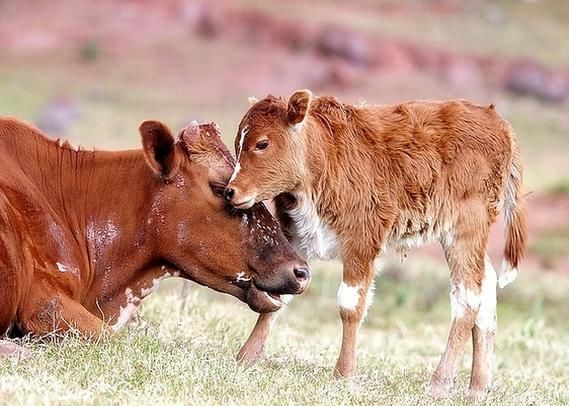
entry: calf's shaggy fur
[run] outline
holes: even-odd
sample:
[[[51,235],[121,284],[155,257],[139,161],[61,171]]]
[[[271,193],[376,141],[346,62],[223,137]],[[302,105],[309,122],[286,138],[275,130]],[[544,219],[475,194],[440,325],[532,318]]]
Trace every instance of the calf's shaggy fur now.
[[[373,262],[389,247],[404,250],[430,240],[440,240],[450,268],[452,319],[447,345],[430,383],[430,393],[436,397],[445,396],[451,388],[456,366],[470,336],[473,341],[473,359],[470,392],[474,397],[490,388],[494,334],[496,326],[496,285],[504,286],[515,278],[526,244],[526,215],[522,189],[522,167],[517,142],[511,127],[496,111],[495,106],[479,106],[464,100],[443,101],[416,101],[384,106],[348,105],[330,97],[314,97],[310,91],[300,89],[287,100],[270,96],[252,105],[241,121],[235,145],[238,163],[224,195],[235,207],[246,208],[265,199],[275,199],[276,210],[289,238],[306,259],[341,259],[343,263],[343,280],[338,292],[338,304],[343,326],[342,346],[335,370],[335,376],[349,376],[355,369],[357,334],[370,302],[374,275]],[[498,279],[486,252],[489,230],[502,210],[506,221],[506,241],[502,271]],[[263,315],[240,354],[244,361],[253,363],[262,350],[273,316]]]

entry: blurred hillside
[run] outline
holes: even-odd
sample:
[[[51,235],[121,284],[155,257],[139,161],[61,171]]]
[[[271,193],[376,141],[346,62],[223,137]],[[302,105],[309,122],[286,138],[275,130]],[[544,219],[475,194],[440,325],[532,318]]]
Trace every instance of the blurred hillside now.
[[[348,2],[326,0],[273,2],[256,0],[226,1],[142,1],[2,0],[0,10],[0,114],[15,115],[37,124],[54,136],[64,136],[74,144],[114,149],[139,146],[137,126],[144,119],[159,118],[176,129],[193,119],[218,122],[231,146],[240,117],[248,107],[247,96],[287,95],[297,88],[307,87],[320,94],[332,94],[351,102],[388,103],[410,99],[468,98],[480,104],[495,103],[502,114],[511,121],[521,141],[530,201],[531,246],[526,268],[569,271],[569,162],[569,2],[562,0],[510,0],[498,1],[454,0],[359,0]],[[502,230],[497,227],[489,249],[496,260],[501,257]],[[421,253],[440,258],[439,250],[429,247]]]

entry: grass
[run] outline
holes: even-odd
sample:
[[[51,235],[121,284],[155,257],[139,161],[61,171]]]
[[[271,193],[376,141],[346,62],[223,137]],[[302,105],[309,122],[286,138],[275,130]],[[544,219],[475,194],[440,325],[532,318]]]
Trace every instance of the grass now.
[[[566,227],[560,227],[558,228],[550,229],[543,232],[537,236],[535,241],[529,248],[530,252],[538,255],[541,259],[543,266],[550,269],[555,260],[569,255],[569,229]]]
[[[142,316],[151,325],[143,333],[134,327],[103,343],[89,344],[68,335],[56,341],[41,342],[24,339],[21,343],[33,351],[30,359],[19,361],[0,360],[0,399],[3,404],[58,403],[72,404],[83,403],[151,404],[158,402],[172,404],[432,404],[425,394],[425,387],[446,339],[449,315],[446,273],[437,265],[409,263],[403,275],[379,277],[376,298],[361,332],[358,375],[350,380],[336,381],[329,379],[339,346],[340,323],[335,304],[335,292],[340,275],[335,266],[315,264],[316,277],[309,293],[294,301],[277,323],[269,341],[267,352],[261,363],[247,370],[234,361],[234,356],[254,323],[255,315],[235,300],[195,286],[189,295],[185,309],[180,309],[180,283],[169,282],[143,303]],[[494,391],[484,400],[483,404],[567,404],[569,400],[569,348],[567,344],[569,307],[565,294],[569,284],[546,276],[525,274],[513,287],[503,291],[500,299]],[[468,349],[460,368],[452,397],[440,404],[464,404],[463,395],[468,383],[470,354]],[[443,292],[431,300],[433,290]],[[431,306],[424,306],[425,300],[433,302]]]

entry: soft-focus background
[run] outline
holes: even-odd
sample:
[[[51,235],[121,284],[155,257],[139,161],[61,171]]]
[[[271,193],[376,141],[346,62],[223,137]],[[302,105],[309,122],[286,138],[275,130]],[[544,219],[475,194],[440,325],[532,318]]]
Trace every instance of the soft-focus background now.
[[[468,98],[480,104],[493,103],[514,126],[521,143],[530,212],[530,247],[518,281],[500,293],[495,390],[485,402],[492,404],[561,404],[569,402],[569,54],[569,2],[565,0],[354,0],[220,1],[0,0],[0,115],[14,115],[34,123],[51,135],[88,147],[111,149],[139,147],[137,127],[143,119],[159,118],[176,130],[192,119],[218,122],[231,149],[240,117],[248,107],[248,96],[288,95],[297,88],[310,88],[314,93],[336,95],[345,101],[378,104],[414,99]],[[339,348],[340,323],[335,306],[335,292],[342,274],[339,264],[313,263],[315,279],[309,292],[292,303],[273,331],[266,357],[256,368],[245,370],[232,361],[256,317],[239,302],[191,284],[184,294],[181,281],[169,282],[142,305],[142,316],[150,324],[143,334],[135,328],[105,345],[87,345],[70,337],[60,343],[23,342],[35,351],[32,362],[0,361],[0,401],[99,402],[153,401],[215,403],[276,402],[429,404],[423,390],[446,339],[449,318],[448,273],[437,244],[410,253],[406,262],[390,256],[383,274],[378,276],[376,298],[361,333],[359,374],[355,379],[340,383],[328,380]],[[468,376],[470,356],[468,348],[450,403],[461,403]],[[496,267],[501,263],[502,225],[496,225],[489,249]]]

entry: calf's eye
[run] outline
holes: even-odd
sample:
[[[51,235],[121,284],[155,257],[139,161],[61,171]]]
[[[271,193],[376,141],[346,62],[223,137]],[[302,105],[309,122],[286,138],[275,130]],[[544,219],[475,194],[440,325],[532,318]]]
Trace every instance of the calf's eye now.
[[[267,149],[269,145],[269,141],[267,140],[262,140],[258,142],[257,142],[255,146],[255,150],[258,151],[266,150]]]

